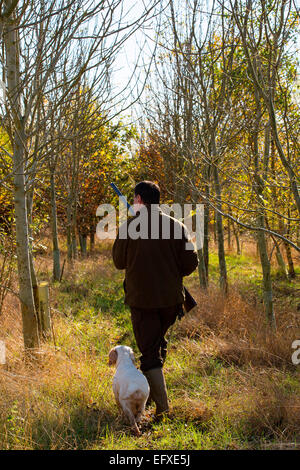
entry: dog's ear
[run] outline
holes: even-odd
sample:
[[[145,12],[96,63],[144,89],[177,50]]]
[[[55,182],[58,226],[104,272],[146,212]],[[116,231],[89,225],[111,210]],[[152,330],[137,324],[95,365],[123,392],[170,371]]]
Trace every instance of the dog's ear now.
[[[111,366],[115,364],[116,364],[118,355],[117,351],[114,347],[109,353],[109,366]]]
[[[135,356],[133,352],[134,351],[130,351],[130,357],[133,363],[134,365],[135,363]]]

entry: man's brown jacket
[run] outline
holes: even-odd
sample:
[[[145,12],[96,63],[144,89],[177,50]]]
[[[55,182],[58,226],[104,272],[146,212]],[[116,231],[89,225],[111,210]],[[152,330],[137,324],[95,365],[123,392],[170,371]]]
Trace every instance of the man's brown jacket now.
[[[127,221],[121,226],[113,246],[113,260],[117,269],[125,269],[125,303],[132,307],[143,308],[159,308],[168,307],[183,303],[183,291],[182,278],[192,273],[196,268],[198,264],[196,249],[186,249],[186,244],[190,239],[186,227],[175,219],[163,213],[158,206],[154,209],[157,213],[157,218],[159,226],[157,239],[151,238],[151,225],[154,226],[149,207],[144,206],[143,210],[147,210],[148,230],[146,239],[140,238],[134,239],[130,237],[130,224],[137,224],[138,213]],[[162,239],[162,227],[166,227],[169,222],[170,234],[169,239]],[[180,232],[180,238],[177,237]]]

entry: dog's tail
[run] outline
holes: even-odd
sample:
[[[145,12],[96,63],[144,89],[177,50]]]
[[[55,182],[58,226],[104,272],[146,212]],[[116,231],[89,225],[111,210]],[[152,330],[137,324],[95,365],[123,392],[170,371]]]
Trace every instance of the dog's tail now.
[[[132,396],[132,399],[139,401],[145,398],[145,397],[144,393],[140,390],[136,390],[136,391],[132,393],[131,398]]]

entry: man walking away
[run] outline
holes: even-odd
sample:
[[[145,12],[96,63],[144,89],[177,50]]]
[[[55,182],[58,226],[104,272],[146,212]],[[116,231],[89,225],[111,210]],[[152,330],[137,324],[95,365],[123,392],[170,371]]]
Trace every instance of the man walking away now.
[[[137,184],[134,191],[134,203],[138,210],[135,216],[130,218],[121,226],[113,246],[113,260],[117,269],[125,269],[125,279],[124,283],[125,297],[125,303],[130,306],[133,329],[137,345],[141,353],[141,369],[150,384],[150,394],[156,405],[156,416],[169,411],[166,386],[162,368],[167,354],[167,342],[164,337],[168,329],[175,321],[177,316],[182,310],[182,305],[184,300],[182,279],[193,272],[197,268],[198,262],[195,249],[185,249],[190,239],[187,229],[181,222],[163,213],[159,207],[160,197],[160,189],[154,182],[144,181]]]

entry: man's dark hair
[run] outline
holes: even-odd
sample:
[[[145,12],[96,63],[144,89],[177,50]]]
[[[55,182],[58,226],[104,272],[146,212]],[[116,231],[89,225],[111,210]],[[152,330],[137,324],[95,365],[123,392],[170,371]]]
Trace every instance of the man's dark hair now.
[[[142,200],[145,204],[159,204],[160,200],[160,189],[158,185],[153,182],[149,181],[142,181],[135,186],[134,192],[135,196],[140,195],[140,196]]]

